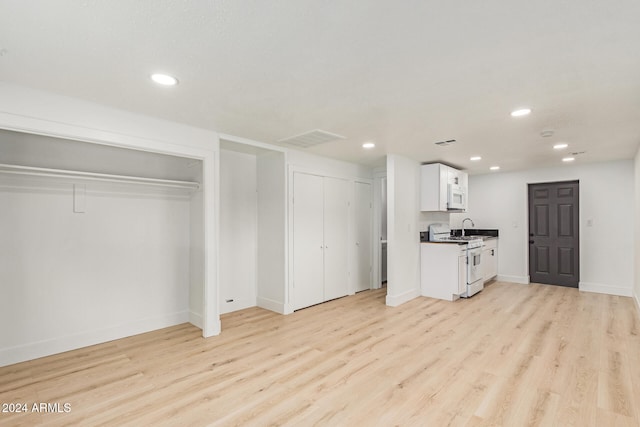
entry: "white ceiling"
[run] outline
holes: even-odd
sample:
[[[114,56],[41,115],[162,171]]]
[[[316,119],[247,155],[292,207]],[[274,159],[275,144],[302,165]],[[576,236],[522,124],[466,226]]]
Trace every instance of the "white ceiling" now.
[[[467,169],[472,173],[485,173],[494,163],[507,170],[560,165],[562,155],[550,147],[560,140],[570,144],[568,152],[587,151],[577,156],[575,164],[633,157],[640,142],[640,1],[564,0],[507,1],[361,0],[339,1],[316,0],[110,1],[84,0],[28,1],[0,0],[0,79],[268,143],[318,128],[347,138],[306,149],[322,155],[371,165],[380,164],[386,153],[402,154],[423,162],[439,160]],[[156,87],[147,77],[158,70],[173,74],[181,81],[177,88]],[[531,116],[515,119],[509,116],[510,110],[523,105],[533,109]],[[454,138],[458,143],[448,147],[435,147],[434,142]],[[371,139],[378,146],[365,152],[360,144]],[[554,137],[541,138],[540,131],[554,129]],[[469,162],[471,155],[482,155],[481,162]]]

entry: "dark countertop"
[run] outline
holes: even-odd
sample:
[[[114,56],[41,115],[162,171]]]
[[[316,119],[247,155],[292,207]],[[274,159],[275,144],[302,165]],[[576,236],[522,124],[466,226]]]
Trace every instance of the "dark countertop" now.
[[[472,236],[480,238],[484,241],[489,240],[493,240],[499,238],[495,236],[490,236],[476,235],[472,235]]]
[[[425,241],[421,240],[420,244],[450,244],[465,245],[469,242],[465,241]]]
[[[496,237],[497,238],[499,234],[499,229],[465,229],[465,235],[470,236]],[[461,229],[452,229],[452,235],[457,236],[461,236]]]
[[[479,238],[483,240],[496,239],[498,238],[498,229],[465,229],[465,236],[473,236]],[[448,243],[465,244],[468,242],[450,241],[428,241],[429,231],[420,232],[420,243]],[[461,236],[461,229],[455,229],[451,231],[453,236]]]

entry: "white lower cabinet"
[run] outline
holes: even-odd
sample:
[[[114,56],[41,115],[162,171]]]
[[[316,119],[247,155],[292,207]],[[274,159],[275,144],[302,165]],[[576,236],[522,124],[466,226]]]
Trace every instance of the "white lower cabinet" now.
[[[485,239],[484,244],[482,258],[482,264],[483,278],[485,283],[491,280],[497,276],[498,261],[498,257],[497,238],[493,239]]]
[[[458,298],[460,294],[466,291],[467,272],[466,257],[466,245],[460,245],[453,243],[421,243],[421,294],[424,296],[452,301]]]
[[[348,181],[340,179],[296,172],[294,176],[293,225],[293,308],[299,309],[344,296],[348,294],[348,236],[349,188]]]

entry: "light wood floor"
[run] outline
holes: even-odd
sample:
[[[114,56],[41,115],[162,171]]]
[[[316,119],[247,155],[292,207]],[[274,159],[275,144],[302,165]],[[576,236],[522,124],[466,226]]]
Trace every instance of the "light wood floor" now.
[[[246,425],[407,426],[486,425],[509,426],[542,425],[609,426],[640,426],[640,321],[632,299],[590,293],[554,286],[497,283],[470,299],[451,303],[422,297],[394,309],[384,305],[384,291],[368,291],[284,316],[254,308],[223,316],[223,335],[205,340],[198,329],[187,324],[0,369],[0,403],[25,402],[71,403],[70,414],[0,414],[0,425],[128,425],[139,426],[173,425]]]

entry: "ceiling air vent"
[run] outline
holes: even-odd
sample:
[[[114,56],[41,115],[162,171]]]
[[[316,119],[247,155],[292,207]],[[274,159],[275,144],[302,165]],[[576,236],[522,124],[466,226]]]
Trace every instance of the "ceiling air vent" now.
[[[321,144],[346,138],[346,137],[321,130],[316,129],[311,131],[301,134],[279,140],[278,143],[287,144],[299,148],[306,148]]]
[[[435,142],[435,146],[436,145],[441,147],[451,145],[457,142],[456,141],[455,139],[449,139],[451,140],[441,141]]]

